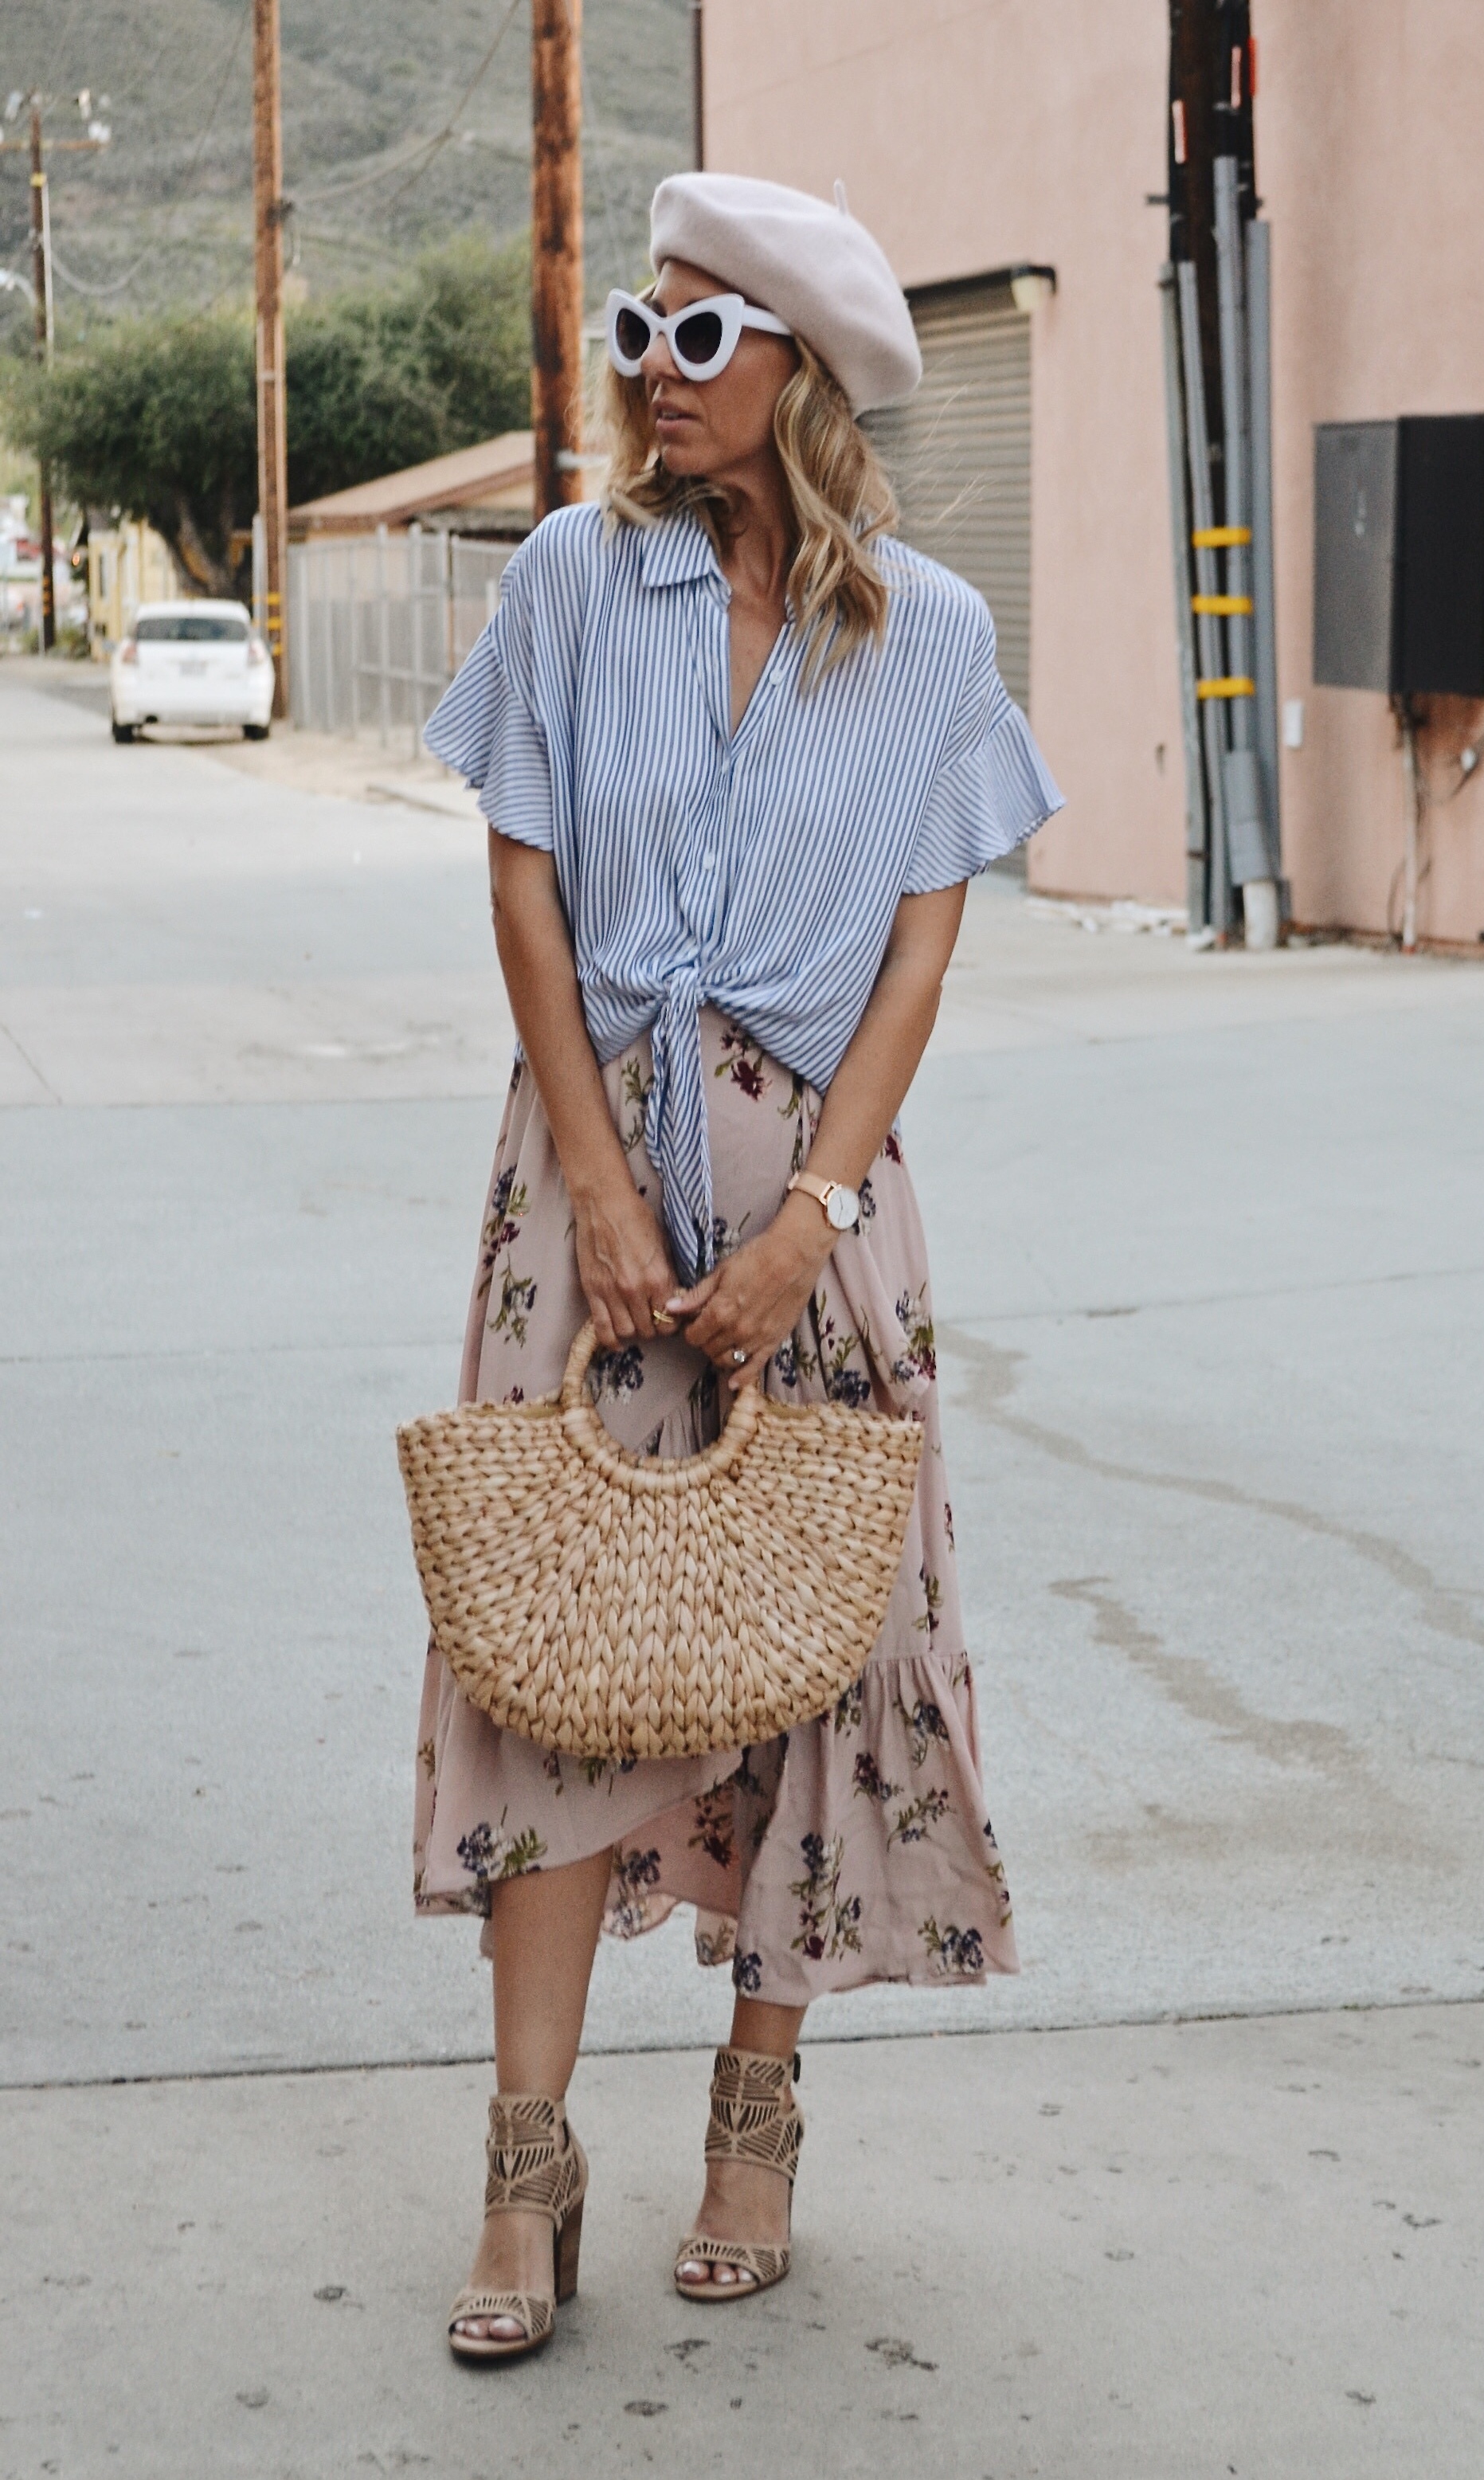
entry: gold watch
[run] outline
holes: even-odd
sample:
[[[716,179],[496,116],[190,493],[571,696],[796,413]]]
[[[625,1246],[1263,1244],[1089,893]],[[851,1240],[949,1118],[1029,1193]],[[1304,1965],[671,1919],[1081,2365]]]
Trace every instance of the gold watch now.
[[[785,1194],[798,1190],[811,1197],[819,1203],[832,1228],[840,1233],[859,1227],[859,1199],[857,1191],[843,1182],[820,1179],[806,1172],[797,1172],[790,1177]]]

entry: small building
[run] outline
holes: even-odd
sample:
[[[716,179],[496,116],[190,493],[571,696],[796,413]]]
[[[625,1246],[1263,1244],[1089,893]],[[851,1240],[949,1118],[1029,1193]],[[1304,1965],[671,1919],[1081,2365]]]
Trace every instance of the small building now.
[[[877,426],[901,491],[905,533],[982,585],[997,615],[1006,681],[1028,708],[1069,805],[1032,843],[1030,883],[1047,892],[1183,902],[1185,811],[1158,279],[1164,256],[1168,49],[1167,10],[1096,0],[704,0],[704,157],[708,168],[780,179],[828,198],[841,177],[853,208],[882,240],[914,304],[928,377],[916,401]],[[1396,727],[1381,693],[1316,686],[1312,662],[1315,426],[1417,414],[1484,412],[1484,50],[1475,0],[1310,0],[1303,8],[1253,9],[1262,66],[1256,103],[1257,182],[1272,231],[1275,530],[1284,859],[1296,921],[1380,934],[1398,928],[1404,806]],[[1484,706],[1434,698],[1421,748],[1435,796],[1424,821],[1419,927],[1423,938],[1473,946],[1484,934],[1484,765],[1470,773],[1466,755],[1484,730]]]
[[[295,541],[373,534],[383,527],[390,532],[404,531],[415,524],[429,530],[499,540],[520,539],[533,523],[534,480],[533,435],[518,430],[290,508],[290,536]]]
[[[144,603],[175,599],[184,592],[169,546],[146,522],[129,520],[112,528],[90,528],[87,538],[88,641],[93,660],[104,661],[128,633],[140,607]]]

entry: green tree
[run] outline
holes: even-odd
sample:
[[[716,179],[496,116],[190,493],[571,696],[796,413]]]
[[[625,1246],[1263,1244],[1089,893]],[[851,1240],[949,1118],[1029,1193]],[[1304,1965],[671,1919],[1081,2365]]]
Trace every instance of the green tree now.
[[[529,260],[525,241],[499,251],[469,239],[423,256],[413,278],[392,289],[346,291],[294,313],[288,335],[288,421],[291,501],[296,504],[529,424]]]
[[[233,531],[249,525],[257,494],[252,330],[237,318],[154,323],[119,322],[80,351],[60,356],[51,373],[18,360],[6,372],[4,410],[6,432],[15,445],[50,458],[56,484],[78,504],[117,508],[130,517],[147,519],[170,545],[188,575],[207,593],[236,592],[242,549],[232,545]]]
[[[171,546],[187,574],[207,593],[241,594],[246,583],[245,537],[257,496],[252,328],[240,312],[161,322],[117,322],[60,357],[50,375],[19,357],[9,363],[1,386],[6,433],[17,447],[49,456],[59,484],[75,502],[147,519]],[[293,313],[286,341],[290,498],[299,503],[526,424],[529,404],[528,255],[525,242],[500,249],[467,239],[430,253],[396,287],[347,291]]]

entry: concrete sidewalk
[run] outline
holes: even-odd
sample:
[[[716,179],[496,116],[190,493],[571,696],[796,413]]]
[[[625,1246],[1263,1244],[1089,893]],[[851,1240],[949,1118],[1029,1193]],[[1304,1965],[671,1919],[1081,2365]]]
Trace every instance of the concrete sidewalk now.
[[[543,2357],[512,2368],[470,2371],[451,2364],[442,2338],[448,2300],[464,2278],[478,2207],[487,2073],[464,2068],[213,2080],[1,2096],[0,2282],[6,2359],[0,2471],[90,2480],[319,2480],[414,2469],[473,2480],[590,2480],[595,2472],[847,2480],[906,2471],[985,2480],[1476,2480],[1484,2410],[1484,2015],[1477,2006],[810,2048],[800,2091],[807,2121],[789,2285],[748,2306],[704,2311],[673,2295],[667,2269],[695,2200],[706,2061],[684,2052],[584,2060],[571,2105],[593,2161],[578,2296]]]
[[[992,1807],[1015,1895],[1025,1975],[976,1993],[872,1989],[821,2007],[809,2029],[798,2279],[729,2323],[670,2298],[666,2252],[692,2204],[707,2044],[727,2023],[726,1976],[696,1971],[683,1921],[600,1960],[575,2111],[600,2163],[578,2307],[545,2364],[482,2382],[448,2365],[438,2317],[466,2268],[480,2176],[484,2049],[489,1991],[469,1923],[414,1925],[407,1896],[410,1758],[422,1630],[390,1439],[396,1419],[448,1398],[510,1049],[475,819],[320,793],[182,745],[115,749],[86,698],[36,695],[0,668],[7,829],[0,842],[0,1838],[7,1970],[0,2004],[6,2215],[0,2248],[0,2473],[440,2471],[864,2471],[934,2456],[953,2475],[1448,2475],[1477,2468],[1480,1880],[1484,1871],[1484,974],[1338,947],[1267,957],[1191,955],[1176,937],[1088,935],[998,881],[979,885],[906,1127],[933,1254],[945,1431]]]

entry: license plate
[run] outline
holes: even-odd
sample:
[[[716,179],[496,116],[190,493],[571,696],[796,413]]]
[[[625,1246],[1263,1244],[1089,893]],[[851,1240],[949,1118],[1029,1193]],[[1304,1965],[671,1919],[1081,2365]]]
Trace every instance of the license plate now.
[[[210,666],[205,659],[188,659],[180,661],[179,670],[182,676],[197,676],[204,675]]]

